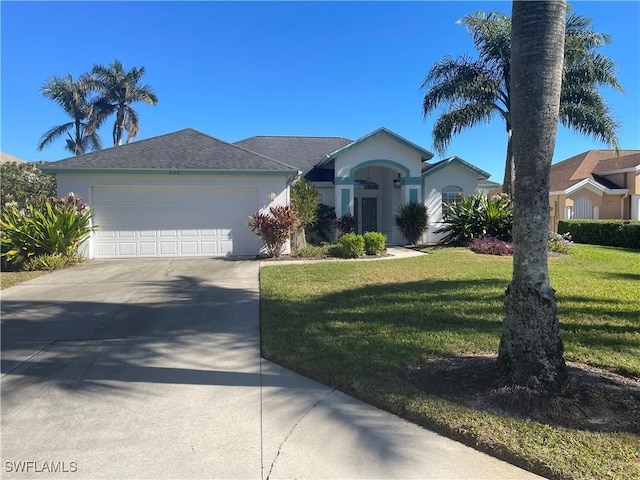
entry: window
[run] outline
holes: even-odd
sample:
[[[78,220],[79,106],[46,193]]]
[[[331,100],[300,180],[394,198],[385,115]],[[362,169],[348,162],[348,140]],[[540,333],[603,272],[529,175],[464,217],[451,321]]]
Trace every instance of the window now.
[[[462,196],[462,189],[459,187],[454,185],[450,185],[443,188],[442,193],[442,215],[444,219],[449,212],[449,208],[448,205],[457,204],[461,200]]]

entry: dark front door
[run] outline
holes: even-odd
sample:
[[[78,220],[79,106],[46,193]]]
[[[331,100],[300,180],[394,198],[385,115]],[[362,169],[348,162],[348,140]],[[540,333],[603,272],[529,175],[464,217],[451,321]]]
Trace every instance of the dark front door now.
[[[360,225],[360,233],[371,232],[377,231],[377,198],[361,198],[361,218],[359,223]]]

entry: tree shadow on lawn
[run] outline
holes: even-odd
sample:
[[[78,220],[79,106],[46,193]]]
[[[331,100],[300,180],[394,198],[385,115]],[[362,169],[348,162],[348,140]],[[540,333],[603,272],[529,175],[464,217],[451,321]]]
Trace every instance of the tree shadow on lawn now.
[[[640,391],[637,381],[590,367],[573,365],[570,369],[571,383],[562,396],[551,398],[496,391],[498,376],[494,360],[482,356],[454,362],[459,354],[496,351],[502,327],[504,279],[430,280],[369,286],[291,302],[277,298],[263,298],[263,346],[268,355],[278,362],[359,396],[363,388],[369,388],[379,379],[394,377],[392,384],[410,381],[428,393],[474,408],[525,418],[534,418],[553,425],[598,431],[621,430],[639,434],[640,409],[629,407],[629,400],[639,403]],[[614,350],[622,345],[629,347],[638,344],[636,339],[607,338],[608,326],[561,324],[578,341],[589,341],[601,348]],[[419,362],[426,357],[438,357],[425,362],[447,370],[449,378],[433,372],[419,381],[415,371],[426,371]],[[627,317],[631,312],[611,311],[603,301],[593,305],[593,314]],[[458,388],[468,372],[475,372],[467,390]],[[593,302],[594,299],[563,297],[566,302]],[[618,331],[634,333],[625,326],[615,326]],[[430,335],[426,346],[421,335]]]
[[[607,279],[620,280],[633,281],[640,282],[640,273],[636,274],[637,273],[619,272],[592,272],[599,276],[599,277]]]
[[[495,356],[461,356],[444,359],[433,359],[411,366],[408,371],[409,379],[425,393],[437,396],[470,408],[504,416],[536,421],[559,427],[600,432],[626,432],[640,436],[640,382],[636,379],[625,377],[583,364],[569,363],[569,382],[565,389],[557,395],[548,395],[530,390],[509,388],[500,388],[497,381],[499,373]]]

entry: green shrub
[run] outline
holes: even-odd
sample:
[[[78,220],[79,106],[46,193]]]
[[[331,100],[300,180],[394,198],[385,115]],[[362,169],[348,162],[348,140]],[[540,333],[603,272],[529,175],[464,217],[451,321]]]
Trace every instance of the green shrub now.
[[[63,199],[50,199],[39,205],[29,204],[24,212],[13,206],[7,206],[3,209],[0,221],[3,262],[8,264],[25,262],[33,257],[48,254],[55,254],[70,258],[77,254],[80,244],[89,237],[94,228],[89,226],[92,215],[91,209],[82,204],[76,197],[71,194]]]
[[[569,254],[574,244],[571,239],[571,235],[569,233],[561,234],[563,235],[553,232],[549,232],[548,249],[549,252],[553,252],[565,254]]]
[[[365,252],[365,244],[363,236],[353,233],[346,233],[338,240],[337,244],[339,251],[339,256],[342,258],[358,258],[363,256]]]
[[[289,206],[276,206],[270,208],[269,213],[263,213],[257,212],[249,218],[247,224],[261,239],[264,247],[270,257],[279,257],[282,252],[284,246],[294,232],[298,229],[300,222],[294,210]]]
[[[368,255],[380,255],[384,252],[386,244],[387,236],[379,232],[367,232],[363,234],[364,246],[365,253]]]
[[[577,219],[573,220],[560,220],[558,223],[558,234],[570,233],[572,240],[576,243],[631,248],[636,249],[640,249],[640,221],[622,220],[592,220]]]
[[[295,255],[302,258],[323,258],[327,257],[330,246],[329,244],[325,244],[317,246],[308,244],[306,246],[298,250]]]
[[[512,242],[513,212],[512,201],[505,195],[488,196],[482,194],[465,196],[456,204],[448,205],[448,212],[442,222],[446,224],[435,233],[446,233],[444,238],[439,242],[445,244],[466,244],[472,240],[490,236],[506,242]]]
[[[411,202],[400,206],[394,218],[394,221],[409,244],[416,244],[427,230],[428,224],[427,210],[424,204]]]

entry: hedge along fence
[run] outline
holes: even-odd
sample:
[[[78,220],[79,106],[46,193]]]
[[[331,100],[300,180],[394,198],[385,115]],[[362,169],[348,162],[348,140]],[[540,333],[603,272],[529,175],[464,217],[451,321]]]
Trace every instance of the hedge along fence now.
[[[572,240],[577,243],[620,247],[640,249],[640,221],[622,220],[560,220],[558,223],[558,234],[570,233]]]

